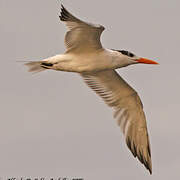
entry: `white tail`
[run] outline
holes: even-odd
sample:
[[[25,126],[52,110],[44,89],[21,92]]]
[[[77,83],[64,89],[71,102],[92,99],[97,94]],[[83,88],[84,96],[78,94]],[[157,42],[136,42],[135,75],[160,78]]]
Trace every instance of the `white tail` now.
[[[27,70],[30,72],[37,73],[43,71],[47,69],[49,69],[54,65],[51,63],[49,63],[45,61],[32,61],[27,63],[24,65],[28,66],[29,69]]]
[[[29,69],[28,70],[29,72],[33,72],[35,73],[43,71],[47,69],[52,69],[54,68],[53,65],[58,63],[59,62],[64,60],[64,58],[65,60],[64,55],[57,55],[55,56],[41,60],[42,61],[32,61],[25,63],[26,67],[27,65]]]
[[[46,69],[41,66],[42,62],[43,61],[37,61],[35,62],[29,62],[24,65],[27,65],[29,69],[27,70],[30,72],[34,72],[35,73],[40,72]]]

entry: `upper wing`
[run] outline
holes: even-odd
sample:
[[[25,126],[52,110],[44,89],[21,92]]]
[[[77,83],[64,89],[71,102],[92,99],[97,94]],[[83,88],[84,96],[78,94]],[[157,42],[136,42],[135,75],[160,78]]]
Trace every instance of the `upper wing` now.
[[[85,50],[91,50],[98,49],[102,48],[101,41],[100,43],[100,38],[101,34],[104,29],[104,27],[100,25],[96,25],[84,22],[75,17],[65,9],[63,5],[61,5],[61,11],[60,20],[65,22],[69,30],[66,34],[65,37],[65,44],[68,52],[69,51],[77,51],[80,49],[81,51]]]
[[[119,76],[115,70],[109,70],[88,74],[81,74],[84,80],[90,88],[92,88],[106,103],[108,105],[114,108],[115,112],[113,117],[117,118],[118,124],[122,130],[122,131],[125,136],[127,145],[135,157],[137,156],[139,160],[143,163],[150,173],[152,173],[152,169],[151,156],[150,147],[147,129],[145,115],[143,111],[143,106],[139,97],[136,91],[132,88]]]

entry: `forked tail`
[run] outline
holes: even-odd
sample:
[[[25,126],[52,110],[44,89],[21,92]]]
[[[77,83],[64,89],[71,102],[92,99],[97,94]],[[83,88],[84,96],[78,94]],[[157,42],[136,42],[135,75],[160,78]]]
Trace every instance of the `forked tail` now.
[[[53,65],[52,63],[49,63],[45,61],[32,61],[24,64],[27,66],[28,66],[29,69],[27,70],[30,72],[37,73],[43,71],[47,69],[51,69]]]

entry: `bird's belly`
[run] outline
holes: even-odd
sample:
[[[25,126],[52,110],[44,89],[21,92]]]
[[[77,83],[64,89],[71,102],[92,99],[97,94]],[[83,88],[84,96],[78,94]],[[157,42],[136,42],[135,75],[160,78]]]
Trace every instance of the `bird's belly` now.
[[[105,63],[103,62],[98,60],[96,61],[95,61],[91,59],[90,61],[86,60],[83,61],[85,62],[73,62],[71,67],[72,67],[75,72],[80,72],[78,73],[87,72],[92,72],[104,70],[108,69],[112,69],[113,68],[109,65],[111,64]]]
[[[75,72],[81,72],[79,73],[86,72],[92,72],[105,70],[109,69],[113,69],[116,68],[113,64],[111,60],[112,59],[110,59],[106,57],[94,55],[95,56],[91,55],[87,56],[88,55],[84,56],[82,56],[78,58],[78,57],[71,62],[71,68],[72,66]]]
[[[64,56],[64,60],[58,62],[58,63],[55,68],[56,70],[65,71],[76,72],[80,73],[87,72],[93,72],[117,68],[114,64],[111,58],[106,53],[102,52],[101,53],[77,54],[69,54]]]

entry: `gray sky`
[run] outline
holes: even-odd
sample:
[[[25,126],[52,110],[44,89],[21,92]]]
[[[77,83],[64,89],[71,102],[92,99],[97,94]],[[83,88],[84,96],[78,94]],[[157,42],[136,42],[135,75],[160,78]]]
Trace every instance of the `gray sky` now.
[[[63,2],[64,6],[75,15],[85,20],[104,25],[107,29],[103,32],[102,39],[103,45],[108,48],[123,49],[131,51],[139,56],[150,58],[159,62],[160,66],[146,65],[136,65],[117,70],[122,77],[138,91],[144,105],[152,149],[153,173],[151,177],[141,163],[135,159],[127,148],[120,130],[112,116],[112,110],[106,106],[96,94],[84,84],[81,78],[76,74],[72,73],[47,71],[34,75],[26,72],[26,68],[20,63],[16,63],[17,60],[37,60],[64,52],[65,48],[63,42],[66,29],[64,24],[60,22],[58,16],[60,8],[60,2],[56,0],[33,0],[29,1],[19,0],[0,0],[0,46],[1,52],[0,81],[0,97],[1,101],[0,106],[0,177],[7,177],[11,176],[20,177],[82,177],[86,180],[105,180],[122,178],[129,179],[159,179],[167,180],[180,177],[179,166],[180,138],[180,121],[179,117],[180,99],[180,74],[179,70],[180,62],[179,56],[180,48],[180,24],[179,20],[180,14],[180,0],[153,0],[149,1],[139,0],[126,0],[108,1],[98,0],[85,1],[79,0],[73,1],[67,0]]]

